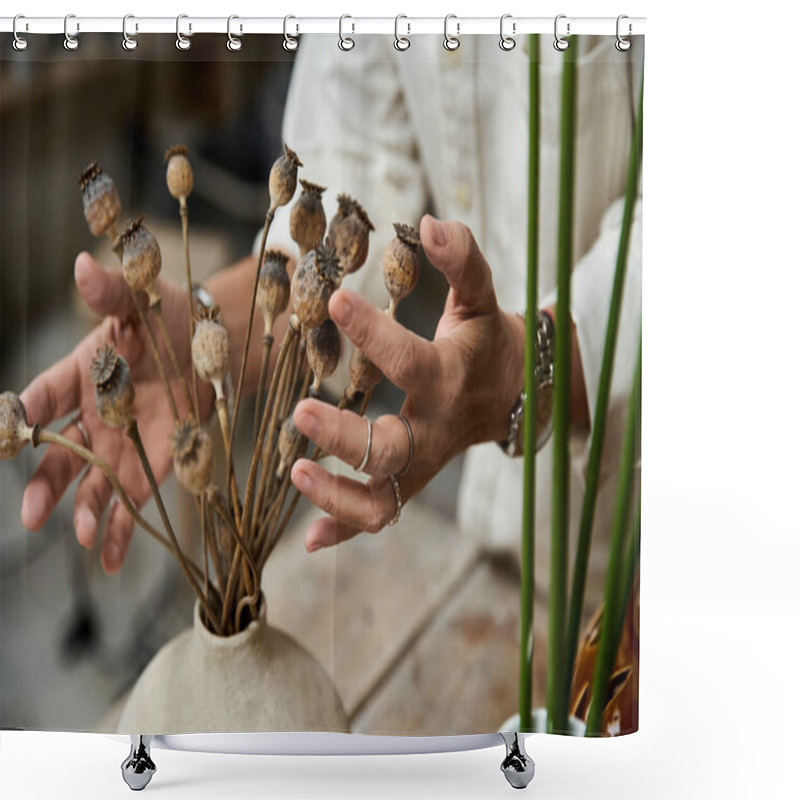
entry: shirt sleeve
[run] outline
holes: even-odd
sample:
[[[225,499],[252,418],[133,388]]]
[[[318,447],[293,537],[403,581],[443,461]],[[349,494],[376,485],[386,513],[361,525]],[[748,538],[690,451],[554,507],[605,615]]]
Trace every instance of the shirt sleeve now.
[[[598,238],[573,271],[571,287],[571,316],[576,327],[591,421],[593,425],[603,357],[607,323],[624,210],[624,198],[619,198],[610,205],[602,218]],[[625,406],[630,392],[638,350],[641,328],[642,298],[642,207],[640,198],[635,204],[620,312],[619,324],[610,395],[610,407],[613,412]],[[557,301],[554,291],[543,300],[542,306],[552,305]]]

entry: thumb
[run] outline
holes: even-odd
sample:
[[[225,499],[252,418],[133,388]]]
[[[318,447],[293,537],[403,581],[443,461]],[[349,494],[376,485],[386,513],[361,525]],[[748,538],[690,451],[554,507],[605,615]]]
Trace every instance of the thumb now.
[[[88,252],[82,252],[76,257],[74,272],[75,282],[83,298],[91,310],[100,316],[115,316],[125,321],[135,315],[135,307],[132,300],[129,288],[120,272],[105,269]]]
[[[490,311],[495,309],[497,305],[490,268],[479,248],[470,229],[459,221],[440,221],[430,215],[424,215],[420,227],[420,236],[425,253],[433,266],[443,273],[455,295],[455,303],[475,311]]]

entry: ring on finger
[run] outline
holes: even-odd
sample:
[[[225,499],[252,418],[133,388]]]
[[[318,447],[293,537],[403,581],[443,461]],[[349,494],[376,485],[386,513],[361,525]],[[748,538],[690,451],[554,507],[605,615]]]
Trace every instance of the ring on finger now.
[[[364,418],[367,424],[367,442],[363,458],[359,464],[355,469],[355,473],[361,473],[366,466],[369,459],[372,441],[372,436],[373,428],[371,420],[365,416]]]
[[[397,524],[400,518],[402,507],[402,499],[398,480],[396,476],[393,474],[388,477],[393,490],[395,499],[396,509],[394,517],[389,521],[388,525],[392,526]]]
[[[405,466],[401,472],[397,473],[397,477],[402,477],[409,473],[414,453],[414,442],[412,430],[409,422],[405,416],[398,414],[397,416],[404,425],[408,434],[409,444],[409,455]]]

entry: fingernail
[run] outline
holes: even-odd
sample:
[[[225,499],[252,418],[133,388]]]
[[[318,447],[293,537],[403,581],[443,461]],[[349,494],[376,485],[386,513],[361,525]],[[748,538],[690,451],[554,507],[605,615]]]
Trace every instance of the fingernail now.
[[[296,469],[292,476],[293,481],[296,487],[303,493],[309,493],[313,486],[313,480],[309,474],[303,469]]]
[[[82,507],[76,512],[75,523],[75,528],[77,539],[84,547],[91,548],[94,544],[97,525],[97,521],[94,515],[89,509]]]
[[[348,327],[353,317],[353,308],[352,304],[348,298],[346,293],[338,291],[333,310],[335,315],[334,321],[345,327]]]
[[[437,247],[442,247],[447,244],[448,236],[446,226],[430,215],[431,225],[431,231],[433,242]]]
[[[308,438],[316,442],[320,431],[320,424],[316,415],[310,411],[304,410],[296,414],[295,419],[295,424],[300,431]]]
[[[308,553],[312,553],[318,550],[320,546],[318,542],[312,542],[306,545],[306,549]]]

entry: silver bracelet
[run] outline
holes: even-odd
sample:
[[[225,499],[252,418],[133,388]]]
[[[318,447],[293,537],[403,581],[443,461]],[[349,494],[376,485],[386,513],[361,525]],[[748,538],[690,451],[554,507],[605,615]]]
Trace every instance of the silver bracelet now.
[[[551,391],[554,379],[554,350],[555,328],[549,313],[537,310],[536,315],[537,359],[534,373],[537,391]],[[497,443],[509,457],[516,457],[522,453],[524,410],[527,397],[524,387],[511,411],[509,419],[509,431],[506,440]],[[552,432],[553,422],[551,413],[548,423],[538,436],[536,446],[537,451],[545,444]]]

